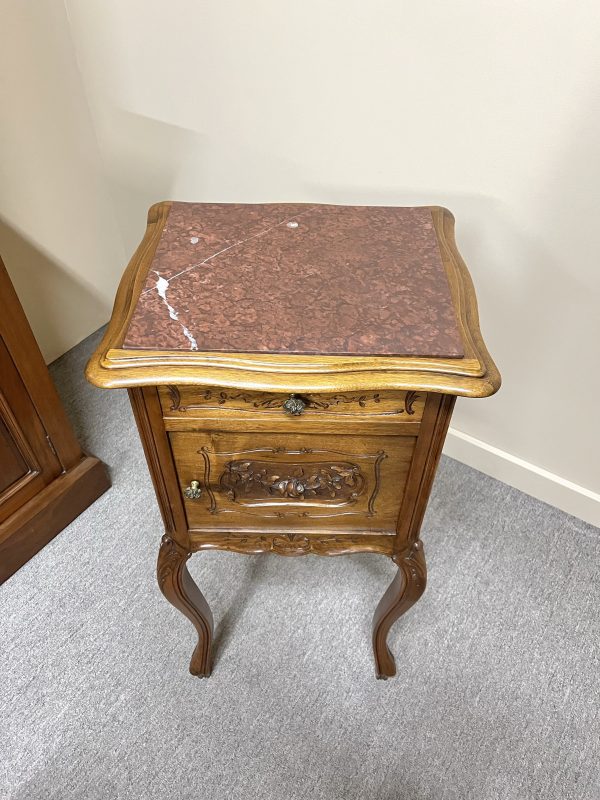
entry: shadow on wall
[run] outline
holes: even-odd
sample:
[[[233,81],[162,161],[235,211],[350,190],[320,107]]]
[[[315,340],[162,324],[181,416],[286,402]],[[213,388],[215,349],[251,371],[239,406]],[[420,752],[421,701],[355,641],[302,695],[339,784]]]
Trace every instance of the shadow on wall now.
[[[127,254],[133,253],[142,237],[145,227],[147,209],[158,201],[183,199],[172,195],[184,171],[194,176],[198,198],[203,196],[203,174],[206,170],[205,161],[206,144],[203,136],[197,132],[142,115],[122,109],[110,109],[110,123],[98,122],[104,128],[102,137],[107,174],[124,245]]]
[[[593,350],[598,339],[598,315],[591,312],[594,294],[592,262],[584,263],[581,241],[598,238],[598,232],[592,230],[584,208],[591,180],[589,152],[575,160],[566,158],[546,177],[550,185],[531,186],[531,193],[541,199],[536,205],[531,197],[519,197],[520,204],[509,204],[498,198],[483,195],[404,189],[382,191],[376,187],[333,186],[322,199],[328,202],[386,205],[444,205],[456,216],[456,241],[476,285],[483,337],[502,375],[503,383],[499,393],[483,402],[458,402],[452,423],[453,427],[594,490],[591,464],[576,454],[583,444],[572,444],[573,434],[548,436],[550,418],[565,400],[559,393],[549,399],[549,387],[575,386],[580,382],[579,365],[587,348],[589,363],[594,359]],[[593,419],[592,392],[578,399],[581,415]],[[569,449],[574,453],[566,475],[564,453]],[[311,193],[324,195],[322,187],[314,186]],[[580,198],[577,187],[587,186]],[[599,241],[588,252],[598,252]],[[586,380],[597,383],[596,374]]]
[[[0,252],[46,362],[50,363],[73,345],[73,332],[78,331],[78,341],[103,324],[110,316],[110,308],[93,287],[87,285],[61,264],[39,249],[0,217]]]

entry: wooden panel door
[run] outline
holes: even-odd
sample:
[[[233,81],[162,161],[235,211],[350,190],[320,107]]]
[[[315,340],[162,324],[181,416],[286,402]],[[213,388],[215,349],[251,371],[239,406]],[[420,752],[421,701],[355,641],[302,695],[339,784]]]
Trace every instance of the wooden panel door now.
[[[105,467],[98,459],[83,452],[73,432],[36,342],[3,263],[0,258],[0,583],[7,579],[111,485]]]
[[[273,529],[343,529],[351,531],[395,533],[404,488],[417,436],[386,435],[366,437],[348,434],[241,433],[225,430],[208,432],[171,432],[169,435],[190,530]]]
[[[63,471],[60,462],[53,450],[52,444],[6,347],[0,339],[0,373],[2,377],[0,392],[0,522],[6,519],[57,477]]]

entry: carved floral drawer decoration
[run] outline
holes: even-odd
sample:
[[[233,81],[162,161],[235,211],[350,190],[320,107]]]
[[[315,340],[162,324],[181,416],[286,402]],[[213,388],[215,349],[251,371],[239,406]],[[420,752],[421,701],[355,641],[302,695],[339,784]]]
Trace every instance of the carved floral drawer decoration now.
[[[285,204],[252,205],[163,202],[150,208],[147,230],[122,279],[108,331],[87,367],[87,378],[99,387],[128,389],[166,529],[158,553],[157,581],[165,597],[194,623],[198,638],[189,669],[194,675],[208,676],[211,672],[213,621],[209,605],[185,565],[193,553],[211,549],[284,555],[338,555],[367,552],[392,558],[399,570],[373,615],[373,648],[377,678],[395,675],[395,662],[386,642],[390,626],[423,594],[426,578],[424,550],[420,537],[421,524],[456,397],[486,397],[499,389],[500,377],[480,335],[474,288],[455,244],[453,215],[439,207],[400,208]]]

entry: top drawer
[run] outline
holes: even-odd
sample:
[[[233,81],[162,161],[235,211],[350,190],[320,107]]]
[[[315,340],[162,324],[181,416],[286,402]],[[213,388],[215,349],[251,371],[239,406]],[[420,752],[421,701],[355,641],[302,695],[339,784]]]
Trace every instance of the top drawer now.
[[[357,417],[368,419],[396,419],[406,422],[417,422],[421,420],[427,393],[411,391],[373,392],[344,392],[332,394],[301,394],[297,395],[257,392],[230,389],[172,385],[158,387],[164,417],[170,418],[204,418],[218,413],[252,417],[283,417],[302,416],[310,418]]]

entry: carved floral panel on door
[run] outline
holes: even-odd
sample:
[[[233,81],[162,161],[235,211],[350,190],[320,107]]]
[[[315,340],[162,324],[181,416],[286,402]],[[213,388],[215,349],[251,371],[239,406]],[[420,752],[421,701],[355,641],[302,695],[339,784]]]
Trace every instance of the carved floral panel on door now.
[[[371,463],[373,476],[370,495],[367,502],[369,516],[373,514],[374,503],[379,489],[380,479],[380,462],[387,457],[383,450],[371,455],[361,455],[306,449],[299,451],[288,451],[274,448],[235,454],[250,457],[268,453],[290,457],[289,461],[279,461],[251,460],[240,458],[228,462],[219,480],[219,489],[231,502],[246,505],[296,506],[333,507],[354,504],[362,498],[368,481],[358,464],[351,461],[312,461],[316,457],[323,458],[341,456]],[[306,461],[291,460],[298,456],[308,457]]]
[[[256,518],[256,525],[309,528],[316,519],[331,527],[349,526],[354,529],[394,531],[404,484],[415,440],[413,436],[372,436],[367,441],[352,435],[279,434],[277,446],[266,446],[266,434],[242,434],[235,432],[171,432],[170,437],[190,528],[248,528]],[[188,490],[193,481],[196,489],[193,494]]]
[[[236,460],[228,463],[226,470],[221,476],[219,483],[221,487],[232,501],[249,504],[267,499],[284,500],[306,503],[312,500],[319,501],[325,500],[329,504],[341,504],[355,502],[364,489],[365,481],[359,466],[350,462],[340,462],[336,463],[318,462],[308,465],[296,463],[284,464],[273,464],[266,461]],[[377,454],[384,459],[385,453]]]

